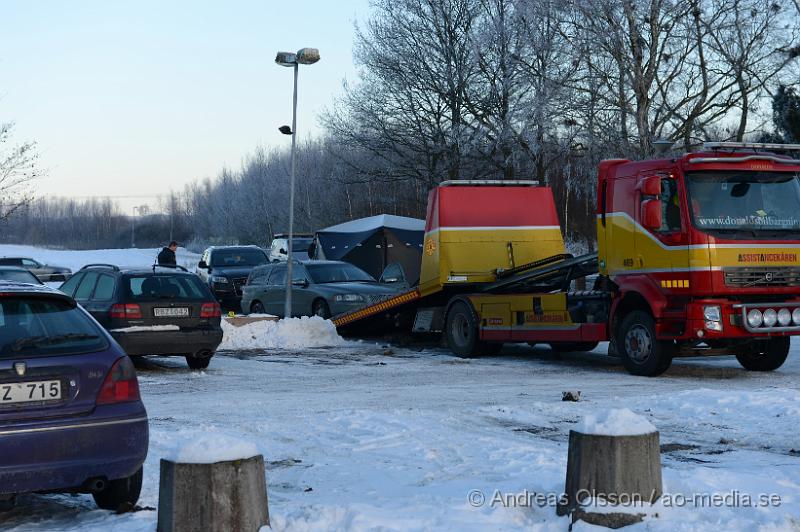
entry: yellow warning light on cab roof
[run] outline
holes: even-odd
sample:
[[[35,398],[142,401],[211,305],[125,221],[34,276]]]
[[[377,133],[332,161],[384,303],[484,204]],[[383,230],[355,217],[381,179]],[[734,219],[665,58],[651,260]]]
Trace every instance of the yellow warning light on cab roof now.
[[[661,288],[689,288],[689,280],[683,279],[679,280],[661,280]]]

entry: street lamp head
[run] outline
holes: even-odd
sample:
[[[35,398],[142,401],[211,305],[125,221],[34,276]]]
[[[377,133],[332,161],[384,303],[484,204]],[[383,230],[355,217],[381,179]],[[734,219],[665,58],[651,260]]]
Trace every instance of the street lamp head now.
[[[279,127],[279,130],[282,134],[286,135],[290,135],[292,134],[292,130],[288,125],[284,125]]]
[[[320,54],[318,49],[314,48],[303,48],[298,51],[296,55],[296,59],[297,63],[307,65],[314,64],[320,60]]]
[[[296,54],[291,52],[278,52],[274,61],[279,65],[287,67],[295,67],[298,63]]]

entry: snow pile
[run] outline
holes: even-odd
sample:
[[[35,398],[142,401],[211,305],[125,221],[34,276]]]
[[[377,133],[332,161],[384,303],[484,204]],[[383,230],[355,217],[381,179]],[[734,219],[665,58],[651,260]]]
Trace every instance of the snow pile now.
[[[177,463],[189,463],[204,464],[245,459],[261,454],[256,445],[251,442],[216,433],[210,433],[199,436],[191,441],[179,445],[165,453],[164,458]]]
[[[643,417],[636,414],[627,408],[621,409],[614,409],[596,414],[587,414],[577,426],[574,430],[583,434],[613,436],[623,436],[647,434],[652,433],[657,431],[656,427]]]
[[[145,332],[168,331],[176,331],[180,330],[180,327],[176,325],[158,325],[154,326],[133,326],[125,328],[112,329],[108,332],[126,333]]]
[[[284,319],[277,321],[260,321],[237,327],[222,321],[222,326],[224,334],[223,341],[218,349],[225,350],[256,349],[270,348],[291,349],[342,346],[347,344],[337,333],[333,323],[320,317],[307,317]]]

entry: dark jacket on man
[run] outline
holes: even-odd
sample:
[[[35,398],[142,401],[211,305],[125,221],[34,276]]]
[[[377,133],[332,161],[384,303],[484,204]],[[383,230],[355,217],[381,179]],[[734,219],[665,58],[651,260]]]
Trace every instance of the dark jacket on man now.
[[[177,265],[175,252],[168,247],[164,247],[158,255],[157,260],[159,265],[171,266],[175,266]]]

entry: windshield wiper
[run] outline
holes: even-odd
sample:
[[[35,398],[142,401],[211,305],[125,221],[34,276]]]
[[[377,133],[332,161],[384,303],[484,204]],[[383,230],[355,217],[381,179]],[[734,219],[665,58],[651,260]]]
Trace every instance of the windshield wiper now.
[[[11,345],[11,349],[16,352],[21,350],[27,347],[31,347],[41,345],[49,345],[67,342],[74,340],[81,340],[96,339],[100,337],[98,335],[81,333],[70,333],[66,334],[49,336],[38,336],[22,338],[17,340]]]

